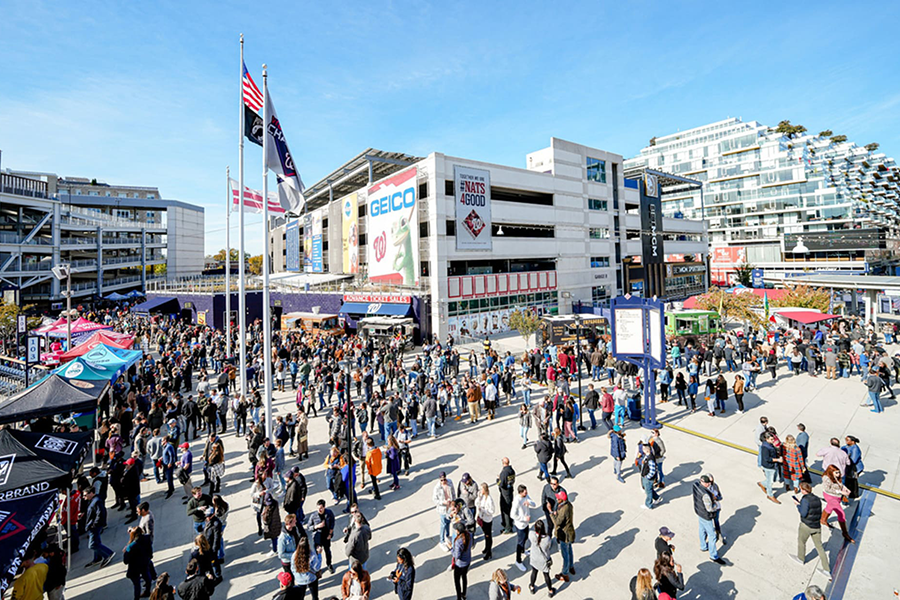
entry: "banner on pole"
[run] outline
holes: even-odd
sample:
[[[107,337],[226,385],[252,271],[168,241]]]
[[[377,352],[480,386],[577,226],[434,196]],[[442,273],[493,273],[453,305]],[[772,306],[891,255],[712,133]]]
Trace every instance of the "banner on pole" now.
[[[286,271],[299,272],[301,269],[300,246],[300,233],[299,220],[294,220],[287,223],[285,230]]]
[[[358,194],[354,192],[341,199],[342,223],[342,264],[344,274],[355,274],[359,272],[359,233],[358,210]]]
[[[323,227],[324,209],[320,209],[313,212],[312,219],[313,224],[312,229],[312,255],[311,260],[312,272],[317,273],[324,273],[323,254]]]
[[[303,228],[303,272],[312,272],[312,222],[313,218],[311,214],[306,214],[303,218],[304,225]]]
[[[490,171],[455,165],[454,170],[454,183],[456,211],[456,250],[492,250],[492,227]]]

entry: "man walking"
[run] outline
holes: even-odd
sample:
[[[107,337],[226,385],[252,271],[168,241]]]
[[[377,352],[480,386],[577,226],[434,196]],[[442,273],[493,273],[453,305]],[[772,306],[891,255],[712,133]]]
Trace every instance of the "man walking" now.
[[[333,535],[335,524],[335,517],[332,511],[326,508],[326,504],[325,500],[321,499],[317,503],[317,510],[309,516],[307,523],[307,528],[312,532],[313,536],[312,542],[315,547],[321,547],[324,553],[327,567],[332,575],[334,572],[332,557],[331,542]]]
[[[781,502],[774,496],[773,485],[776,473],[777,464],[783,463],[783,459],[778,457],[778,452],[773,444],[774,438],[771,434],[766,433],[759,451],[761,464],[765,478],[764,482],[758,482],[757,485],[765,492],[768,499],[774,503],[781,504]]]
[[[525,544],[528,539],[531,518],[530,509],[538,508],[536,504],[528,495],[527,488],[523,485],[519,485],[517,489],[518,495],[513,504],[511,515],[517,532],[516,547],[516,566],[521,572],[526,572],[526,568],[522,561],[525,550]]]
[[[500,491],[501,532],[507,534],[513,533],[513,525],[510,513],[512,506],[516,475],[514,470],[510,465],[509,457],[504,457],[501,462],[503,467],[496,481]]]
[[[101,532],[106,525],[107,517],[107,511],[102,501],[93,488],[86,488],[82,493],[88,504],[84,527],[88,534],[89,546],[94,552],[93,560],[85,566],[87,568],[99,565],[103,567],[107,566],[115,555],[114,551],[103,545],[101,538]]]
[[[164,437],[164,443],[162,451],[161,462],[163,469],[163,473],[167,486],[167,491],[165,496],[166,500],[174,494],[174,474],[177,461],[177,453],[173,442],[170,436]]]
[[[591,430],[595,430],[597,426],[595,412],[600,406],[600,397],[597,391],[595,391],[593,384],[588,384],[588,391],[585,396],[583,403],[585,408],[588,412],[591,423]]]
[[[553,454],[553,449],[547,433],[542,431],[540,435],[540,439],[536,442],[534,448],[539,466],[538,480],[543,480],[546,478],[548,481],[550,477],[548,466],[549,461]]]
[[[572,504],[568,500],[566,490],[560,489],[556,495],[556,509],[552,516],[552,522],[555,528],[556,538],[559,543],[563,561],[561,572],[555,578],[564,582],[569,582],[569,575],[575,574],[572,544],[575,538],[574,519]]]
[[[451,544],[450,529],[451,520],[450,515],[450,508],[453,504],[454,500],[454,490],[452,481],[447,478],[446,473],[442,471],[439,476],[439,480],[434,487],[433,492],[432,500],[438,510],[440,521],[440,546],[449,552],[452,548]]]
[[[797,555],[791,555],[792,559],[801,564],[805,564],[807,539],[812,539],[820,560],[821,566],[817,568],[818,572],[831,579],[828,560],[821,541],[821,525],[822,507],[821,500],[813,494],[810,484],[806,482],[801,482],[800,487],[802,496],[800,500],[795,500],[800,516],[800,521],[798,533],[798,542]]]
[[[712,482],[711,478],[706,475],[701,475],[700,479],[694,482],[692,487],[694,512],[698,516],[701,551],[708,551],[711,560],[721,565],[728,565],[725,561],[718,556],[716,545],[716,535],[714,519],[716,513],[719,509],[719,505],[710,489]]]

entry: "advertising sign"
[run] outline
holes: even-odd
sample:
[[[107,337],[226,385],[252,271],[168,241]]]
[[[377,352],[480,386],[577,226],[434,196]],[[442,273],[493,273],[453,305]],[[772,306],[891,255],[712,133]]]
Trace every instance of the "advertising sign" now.
[[[764,270],[756,268],[758,269],[752,269],[751,274],[751,280],[753,288],[764,288]]]
[[[298,220],[294,220],[287,223],[285,231],[286,271],[300,272],[301,268],[300,247],[300,229]]]
[[[417,209],[417,169],[413,167],[380,181],[369,188],[367,196],[367,233],[368,279],[372,282],[406,285],[418,285],[420,271],[418,246],[419,242],[419,227]]]
[[[456,211],[456,250],[492,250],[491,230],[492,225],[491,204],[490,171],[455,165],[454,170],[454,183]]]
[[[736,264],[746,262],[746,248],[742,246],[730,246],[728,247],[716,247],[712,248],[711,263],[728,264]]]
[[[312,224],[313,218],[311,214],[306,214],[304,217],[303,244],[303,272],[312,272]]]
[[[313,212],[312,219],[312,234],[311,259],[312,273],[323,273],[323,227],[324,209],[320,209]]]
[[[614,324],[614,341],[616,348],[616,354],[630,354],[637,355],[645,353],[645,343],[643,313],[643,309],[639,308],[632,309],[620,309],[613,312]]]
[[[343,296],[343,302],[348,303],[379,303],[384,304],[388,303],[407,304],[411,302],[412,296],[401,294],[379,293],[345,293]]]
[[[656,176],[647,174],[644,179],[644,188],[640,200],[642,255],[641,263],[646,264],[660,264],[664,262],[663,224],[663,214]]]
[[[344,197],[341,201],[342,227],[342,256],[343,264],[342,268],[344,274],[357,274],[359,271],[359,235],[358,212],[358,200],[357,193],[355,192]]]

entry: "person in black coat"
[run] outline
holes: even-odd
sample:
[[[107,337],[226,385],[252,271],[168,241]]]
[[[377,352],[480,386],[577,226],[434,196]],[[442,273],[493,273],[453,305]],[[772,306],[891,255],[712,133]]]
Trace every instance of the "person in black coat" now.
[[[199,572],[198,561],[192,558],[189,562],[186,569],[186,577],[185,581],[178,585],[177,590],[178,596],[183,600],[211,600],[211,596],[217,584],[211,573],[202,574]]]
[[[540,439],[535,443],[534,448],[539,466],[540,471],[538,475],[539,480],[543,480],[545,478],[549,480],[550,475],[549,473],[548,464],[553,455],[553,447],[548,436],[544,433],[542,433]]]
[[[674,559],[670,551],[667,550],[660,553],[654,565],[654,573],[660,593],[667,593],[673,599],[677,597],[677,593],[685,588],[684,580],[681,565],[675,563]]]
[[[129,542],[124,549],[123,560],[127,567],[127,577],[132,581],[134,588],[134,599],[138,600],[144,595],[149,596],[152,581],[150,577],[150,565],[152,554],[152,548],[149,536],[144,534],[139,527],[133,527],[128,529],[129,537]],[[145,584],[142,592],[141,586],[141,579]]]
[[[395,591],[401,600],[411,600],[413,596],[413,592],[415,580],[415,569],[413,557],[407,548],[401,547],[397,552],[397,567],[393,570],[389,576],[389,580],[394,584]]]
[[[557,471],[558,463],[561,463],[565,469],[566,473],[569,478],[574,478],[565,459],[565,455],[567,452],[563,435],[560,429],[556,428],[554,431],[553,450],[553,464],[552,475],[556,475]]]
[[[123,496],[127,501],[129,510],[129,515],[125,522],[130,523],[137,520],[137,500],[140,494],[140,470],[134,458],[130,458],[124,462],[124,470],[121,475],[120,479],[121,485],[121,492]]]

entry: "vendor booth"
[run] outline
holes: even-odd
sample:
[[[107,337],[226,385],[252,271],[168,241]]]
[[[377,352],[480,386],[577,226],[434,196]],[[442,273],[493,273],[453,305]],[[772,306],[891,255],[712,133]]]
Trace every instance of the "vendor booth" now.
[[[134,339],[133,335],[128,335],[110,330],[102,330],[94,333],[88,338],[70,350],[59,355],[58,358],[60,362],[67,362],[88,353],[97,346],[102,344],[113,348],[124,349],[129,349],[133,346]]]
[[[91,412],[96,410],[100,399],[110,390],[109,380],[68,380],[54,373],[41,381],[0,404],[0,424],[17,422],[65,413]]]
[[[106,381],[113,382],[133,365],[142,359],[143,352],[139,350],[130,350],[112,347],[100,344],[86,353],[57,368],[54,373],[66,379]]]

